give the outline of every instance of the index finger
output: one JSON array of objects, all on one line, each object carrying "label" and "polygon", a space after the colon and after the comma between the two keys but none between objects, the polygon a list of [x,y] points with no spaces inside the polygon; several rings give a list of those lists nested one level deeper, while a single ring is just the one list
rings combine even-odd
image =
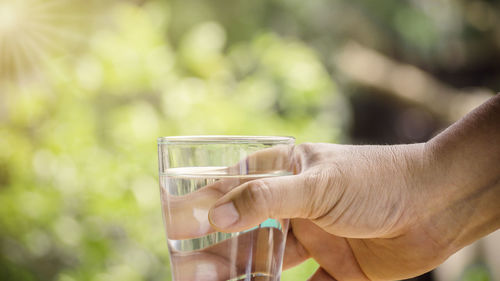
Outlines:
[{"label": "index finger", "polygon": [[263,149],[255,152],[247,156],[235,165],[227,168],[230,175],[243,175],[266,174],[274,174],[289,171],[293,171],[293,163],[292,159],[293,151],[293,145],[279,145],[274,147]]}]

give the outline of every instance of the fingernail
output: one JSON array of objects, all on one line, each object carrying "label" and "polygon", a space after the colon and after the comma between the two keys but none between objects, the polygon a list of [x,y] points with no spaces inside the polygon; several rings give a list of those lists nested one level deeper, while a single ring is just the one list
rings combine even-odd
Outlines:
[{"label": "fingernail", "polygon": [[223,204],[214,208],[211,213],[210,218],[212,223],[216,226],[220,228],[226,228],[232,225],[238,221],[239,217],[239,215],[232,201],[227,203]]}]

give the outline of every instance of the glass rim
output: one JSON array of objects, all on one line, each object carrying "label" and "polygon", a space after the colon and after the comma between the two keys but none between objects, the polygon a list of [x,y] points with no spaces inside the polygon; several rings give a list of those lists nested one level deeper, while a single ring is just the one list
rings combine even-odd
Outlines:
[{"label": "glass rim", "polygon": [[254,136],[232,135],[192,135],[190,136],[166,136],[157,138],[158,144],[237,144],[260,144],[264,143],[277,144],[293,144],[296,138],[289,136]]}]

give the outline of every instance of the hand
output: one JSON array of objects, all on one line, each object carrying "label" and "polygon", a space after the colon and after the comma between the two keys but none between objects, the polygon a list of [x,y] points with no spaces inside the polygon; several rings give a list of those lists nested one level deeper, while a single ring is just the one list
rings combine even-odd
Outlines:
[{"label": "hand", "polygon": [[[284,268],[294,266],[312,256],[321,266],[310,280],[389,280],[407,278],[426,272],[438,265],[456,250],[500,227],[500,211],[498,207],[500,188],[499,130],[497,126],[499,119],[500,98],[498,97],[426,144],[390,146],[349,146],[329,144],[303,144],[295,148],[288,164],[296,171],[296,175],[284,177],[266,178],[245,183],[227,193],[217,201],[209,213],[209,219],[213,227],[219,231],[234,232],[252,227],[268,218],[293,218],[285,252]],[[274,163],[273,159],[283,159],[280,149],[273,153],[255,154],[253,161],[257,163]],[[480,121],[481,126],[473,125]]]},{"label": "hand", "polygon": [[[434,255],[443,252],[435,238],[420,229],[414,200],[419,197],[417,186],[419,179],[411,177],[411,171],[423,170],[424,145],[390,146],[346,146],[330,144],[302,144],[294,149],[291,165],[299,174],[293,176],[261,179],[243,184],[221,198],[216,205],[232,204],[236,213],[237,221],[228,221],[228,205],[223,206],[224,214],[218,214],[216,209],[211,211],[209,216],[215,228],[229,232],[239,231],[256,225],[267,218],[298,218],[291,221],[291,230],[288,237],[284,263],[285,268],[296,265],[312,256],[321,266],[316,276],[331,276],[329,280],[356,280],[402,278],[430,269],[429,256],[435,256],[432,265],[440,263],[447,255]],[[266,152],[265,158],[254,162],[273,162],[271,158],[283,158]]]}]

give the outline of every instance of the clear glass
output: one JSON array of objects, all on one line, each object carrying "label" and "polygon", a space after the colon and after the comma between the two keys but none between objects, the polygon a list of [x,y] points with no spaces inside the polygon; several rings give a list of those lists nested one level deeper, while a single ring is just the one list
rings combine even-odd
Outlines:
[{"label": "clear glass", "polygon": [[228,233],[216,232],[208,222],[208,212],[215,202],[226,193],[245,182],[260,178],[291,175],[288,158],[295,140],[291,137],[239,136],[182,136],[158,138],[159,172],[162,209],[170,256],[173,281],[265,280],[274,281],[280,280],[282,262],[289,220],[269,218],[253,228],[238,233]]}]

